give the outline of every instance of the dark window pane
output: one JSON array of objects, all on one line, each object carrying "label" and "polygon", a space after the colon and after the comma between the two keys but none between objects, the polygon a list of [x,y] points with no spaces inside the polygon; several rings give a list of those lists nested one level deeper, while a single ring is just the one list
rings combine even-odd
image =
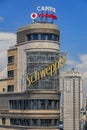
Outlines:
[{"label": "dark window pane", "polygon": [[8,59],[8,63],[14,63],[14,56],[9,56]]},{"label": "dark window pane", "polygon": [[27,35],[27,40],[30,41],[31,41],[31,34],[29,35]]},{"label": "dark window pane", "polygon": [[14,77],[14,70],[10,70],[9,72],[8,70],[8,78],[13,77]]},{"label": "dark window pane", "polygon": [[52,40],[52,34],[48,34],[48,40]]},{"label": "dark window pane", "polygon": [[38,34],[33,34],[33,40],[38,40]]},{"label": "dark window pane", "polygon": [[48,109],[52,109],[52,100],[48,100]]},{"label": "dark window pane", "polygon": [[57,35],[54,35],[54,41],[57,41],[58,39]]},{"label": "dark window pane", "polygon": [[41,40],[46,40],[46,36],[45,33],[42,33],[41,36]]},{"label": "dark window pane", "polygon": [[51,121],[53,120],[49,119],[41,119],[41,126],[51,126]]},{"label": "dark window pane", "polygon": [[45,109],[45,100],[41,100],[40,103],[41,101],[41,109]]},{"label": "dark window pane", "polygon": [[37,126],[37,120],[35,119],[31,120],[33,121],[33,126]]},{"label": "dark window pane", "polygon": [[2,118],[2,125],[6,124],[6,118]]},{"label": "dark window pane", "polygon": [[14,85],[8,85],[7,91],[9,92],[14,91]]}]

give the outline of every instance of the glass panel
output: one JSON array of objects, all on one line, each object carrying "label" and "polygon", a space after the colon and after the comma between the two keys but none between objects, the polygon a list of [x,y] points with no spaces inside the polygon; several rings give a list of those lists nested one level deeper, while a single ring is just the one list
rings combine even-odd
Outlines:
[{"label": "glass panel", "polygon": [[31,34],[29,35],[27,35],[27,40],[30,41],[31,41]]},{"label": "glass panel", "polygon": [[[58,53],[52,52],[34,52],[30,53],[32,52],[28,52],[26,53],[27,59],[27,64],[26,62],[27,66],[27,73],[30,75],[35,74],[33,73],[37,70],[38,71],[42,70],[48,66],[52,63],[53,63],[58,59],[59,55]],[[32,89],[30,88],[39,89],[37,88],[44,89],[54,89],[58,88],[58,83],[59,85],[58,78],[58,72],[54,74],[52,75],[54,76],[51,76],[47,77],[47,76],[42,79],[39,80],[32,84],[30,85],[33,86],[29,88]]]},{"label": "glass panel", "polygon": [[5,125],[6,123],[6,118],[2,118],[2,125]]},{"label": "glass panel", "polygon": [[8,85],[7,91],[10,92],[14,91],[14,85]]},{"label": "glass panel", "polygon": [[48,34],[48,40],[52,40],[52,34]]},{"label": "glass panel", "polygon": [[8,63],[14,63],[14,56],[9,56],[8,59]]},{"label": "glass panel", "polygon": [[58,39],[57,35],[54,35],[54,41],[57,41]]},{"label": "glass panel", "polygon": [[45,100],[42,100],[40,101],[41,105],[41,109],[45,109]]},{"label": "glass panel", "polygon": [[33,40],[38,40],[38,34],[33,34]]},{"label": "glass panel", "polygon": [[13,77],[14,77],[14,70],[10,70],[9,72],[8,70],[8,78]]},{"label": "glass panel", "polygon": [[45,33],[40,34],[41,36],[41,40],[46,40],[46,36]]}]

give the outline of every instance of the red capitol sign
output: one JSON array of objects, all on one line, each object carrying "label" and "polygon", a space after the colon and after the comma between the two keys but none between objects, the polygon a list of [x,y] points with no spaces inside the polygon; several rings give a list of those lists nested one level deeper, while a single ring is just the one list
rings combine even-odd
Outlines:
[{"label": "red capitol sign", "polygon": [[37,18],[37,17],[40,18],[48,18],[46,19],[50,18],[54,20],[57,20],[57,16],[53,14],[56,12],[55,8],[47,6],[38,6],[37,9],[38,12],[37,13],[33,12],[31,15],[31,17],[33,20]]}]

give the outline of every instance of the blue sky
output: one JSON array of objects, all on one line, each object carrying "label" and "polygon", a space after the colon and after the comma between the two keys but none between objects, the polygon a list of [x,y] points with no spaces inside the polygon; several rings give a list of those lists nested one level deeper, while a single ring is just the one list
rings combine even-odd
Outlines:
[{"label": "blue sky", "polygon": [[79,55],[84,54],[86,54],[87,50],[87,25],[86,27],[87,21],[87,1],[85,0],[72,0],[74,1],[66,0],[28,0],[0,0],[0,16],[4,18],[3,19],[0,23],[0,32],[9,32],[16,33],[17,29],[18,28],[25,25],[30,24],[31,22],[30,14],[34,11],[38,5],[45,5],[52,6],[56,8],[56,14],[58,18],[58,19],[56,22],[56,24],[60,27],[61,37],[60,35],[61,50],[67,52],[67,57],[77,60],[79,60]]}]

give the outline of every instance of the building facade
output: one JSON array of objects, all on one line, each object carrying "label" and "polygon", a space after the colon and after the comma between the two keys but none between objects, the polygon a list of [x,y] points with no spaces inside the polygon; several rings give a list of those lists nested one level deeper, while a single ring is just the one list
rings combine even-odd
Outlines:
[{"label": "building facade", "polygon": [[[60,64],[59,64],[58,60],[64,56],[64,54],[60,52],[60,45],[59,40],[60,36],[60,32],[59,28],[55,24],[49,23],[45,23],[41,22],[43,23],[33,23],[30,25],[28,25],[18,29],[17,34],[17,43],[14,47],[9,49],[8,52],[7,76],[6,82],[7,84],[7,88],[5,92],[0,94],[0,130],[7,130],[7,128],[10,130],[23,130],[27,129],[32,130],[39,130],[37,129],[44,130],[59,130],[60,110],[60,101],[59,80],[59,66],[62,66],[62,60]],[[27,81],[26,75],[28,76],[28,80]]]},{"label": "building facade", "polygon": [[64,110],[63,108],[64,112],[63,110],[64,116],[63,114],[64,118],[64,130],[80,130],[80,109],[82,105],[80,104],[82,104],[82,100],[79,99],[82,99],[82,85],[81,74],[77,71],[76,71],[73,69],[67,72],[66,73],[64,77],[63,86],[64,86],[63,90],[64,88],[63,93],[63,106]]}]

